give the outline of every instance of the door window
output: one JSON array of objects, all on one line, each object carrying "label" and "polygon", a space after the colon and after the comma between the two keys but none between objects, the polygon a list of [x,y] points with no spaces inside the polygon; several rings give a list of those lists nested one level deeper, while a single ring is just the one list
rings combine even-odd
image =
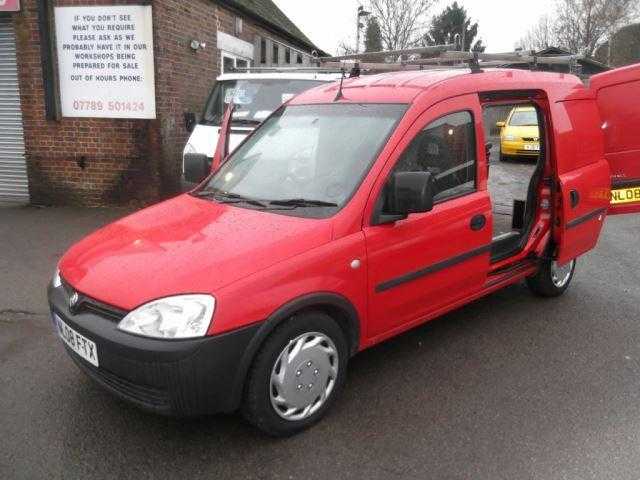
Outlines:
[{"label": "door window", "polygon": [[469,193],[474,192],[476,188],[476,147],[473,115],[467,111],[461,111],[444,116],[430,123],[418,134],[404,153],[396,165],[393,172],[430,172],[435,180],[436,192],[434,200],[440,202]]}]

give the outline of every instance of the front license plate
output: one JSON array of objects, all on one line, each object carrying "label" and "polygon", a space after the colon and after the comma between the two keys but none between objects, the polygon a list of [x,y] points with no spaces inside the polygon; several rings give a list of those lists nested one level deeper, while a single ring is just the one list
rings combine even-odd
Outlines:
[{"label": "front license plate", "polygon": [[640,186],[634,187],[620,189],[616,189],[611,191],[611,204],[624,204],[629,203],[640,202]]},{"label": "front license plate", "polygon": [[77,354],[85,360],[97,367],[99,366],[97,347],[95,343],[77,332],[66,324],[60,317],[54,314],[53,317],[57,327],[58,333],[67,346],[68,346]]},{"label": "front license plate", "polygon": [[539,151],[539,144],[535,143],[537,144],[525,144],[524,146],[525,150],[532,151]]}]

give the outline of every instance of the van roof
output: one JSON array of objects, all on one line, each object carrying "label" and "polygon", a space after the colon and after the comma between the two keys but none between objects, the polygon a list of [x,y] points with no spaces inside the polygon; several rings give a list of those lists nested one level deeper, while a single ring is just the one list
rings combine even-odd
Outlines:
[{"label": "van roof", "polygon": [[[585,92],[586,88],[579,78],[573,75],[563,73],[545,72],[511,69],[488,69],[477,74],[465,69],[450,69],[448,70],[432,70],[393,72],[374,75],[366,75],[352,79],[344,79],[342,102],[375,103],[410,103],[420,94],[428,90],[433,93],[435,100],[447,98],[456,95],[485,92],[525,90],[543,90],[552,102],[565,98],[570,94],[580,94]],[[290,104],[326,103],[334,101],[338,90],[338,84],[327,86],[320,86],[302,93],[292,100]]]},{"label": "van roof", "polygon": [[291,80],[303,80],[332,82],[340,79],[342,75],[341,73],[312,72],[295,72],[274,72],[252,73],[237,73],[239,72],[223,74],[217,77],[217,81],[234,80],[274,79]]}]

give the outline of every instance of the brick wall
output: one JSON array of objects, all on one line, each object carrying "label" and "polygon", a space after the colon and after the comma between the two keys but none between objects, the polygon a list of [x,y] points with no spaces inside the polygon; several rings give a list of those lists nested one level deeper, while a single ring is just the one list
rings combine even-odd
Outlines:
[{"label": "brick wall", "polygon": [[[156,70],[156,120],[90,119],[63,118],[59,121],[45,120],[44,92],[36,0],[22,0],[23,11],[13,16],[17,34],[18,63],[31,197],[34,203],[51,204],[71,204],[93,206],[136,202],[147,203],[179,192],[182,150],[189,134],[184,127],[184,112],[200,112],[221,67],[216,42],[218,18],[221,32],[234,34],[234,14],[209,0],[153,0],[154,46]],[[140,0],[121,1],[87,0],[55,0],[55,6],[84,5],[141,4]],[[282,40],[244,16],[243,40],[253,43],[256,33]],[[193,38],[207,43],[206,49],[195,52],[189,46]]]}]

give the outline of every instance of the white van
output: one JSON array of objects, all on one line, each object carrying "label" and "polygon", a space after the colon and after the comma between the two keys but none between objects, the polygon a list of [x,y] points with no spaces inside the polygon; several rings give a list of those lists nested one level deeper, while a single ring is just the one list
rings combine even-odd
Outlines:
[{"label": "white van", "polygon": [[189,186],[199,174],[194,174],[194,165],[196,172],[209,171],[219,137],[221,121],[228,104],[233,100],[235,107],[228,151],[233,151],[255,128],[283,103],[299,93],[319,85],[339,80],[342,74],[337,72],[333,73],[307,72],[292,71],[290,72],[254,73],[232,73],[219,76],[208,99],[200,121],[195,125],[183,152],[183,176]]}]

